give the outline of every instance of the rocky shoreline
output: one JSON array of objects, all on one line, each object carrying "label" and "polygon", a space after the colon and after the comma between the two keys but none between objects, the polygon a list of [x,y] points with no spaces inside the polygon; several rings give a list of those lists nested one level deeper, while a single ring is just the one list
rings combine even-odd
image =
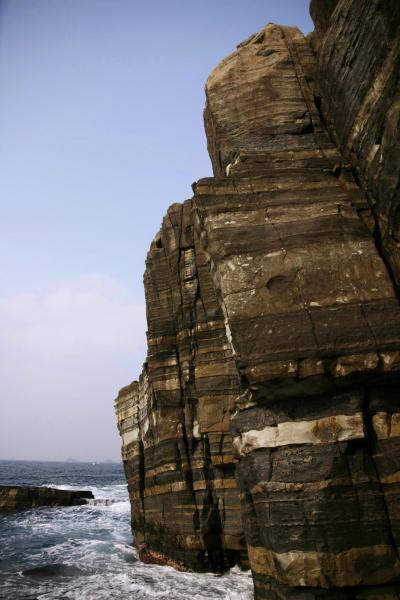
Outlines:
[{"label": "rocky shoreline", "polygon": [[0,511],[28,510],[33,508],[42,507],[74,506],[86,504],[88,500],[94,498],[92,492],[87,490],[64,490],[55,488],[27,486],[2,486],[0,488]]}]

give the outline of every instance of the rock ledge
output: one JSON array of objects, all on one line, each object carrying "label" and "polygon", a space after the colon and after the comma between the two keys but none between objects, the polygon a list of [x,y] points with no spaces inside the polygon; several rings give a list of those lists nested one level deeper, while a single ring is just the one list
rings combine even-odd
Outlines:
[{"label": "rock ledge", "polygon": [[27,510],[38,507],[42,507],[73,506],[86,504],[88,499],[92,499],[94,497],[91,491],[83,490],[63,490],[55,488],[27,486],[0,486],[0,511],[21,510]]}]

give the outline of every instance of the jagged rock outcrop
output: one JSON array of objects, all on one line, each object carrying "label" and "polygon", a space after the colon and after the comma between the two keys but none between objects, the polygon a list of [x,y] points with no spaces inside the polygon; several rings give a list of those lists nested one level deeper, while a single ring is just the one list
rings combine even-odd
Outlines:
[{"label": "jagged rock outcrop", "polygon": [[222,570],[237,563],[246,564],[245,542],[241,524],[239,498],[234,477],[233,449],[229,433],[230,415],[234,401],[240,392],[240,384],[231,347],[227,338],[222,309],[217,300],[210,270],[193,225],[193,201],[188,201],[182,205],[173,205],[164,219],[160,233],[153,242],[147,258],[145,282],[148,324],[148,357],[140,380],[121,390],[117,402],[117,411],[123,443],[123,457],[132,506],[132,521],[135,539],[143,558],[159,559],[159,554],[182,566],[198,569]]},{"label": "jagged rock outcrop", "polygon": [[86,504],[88,499],[92,499],[93,495],[91,491],[83,490],[64,490],[55,488],[26,486],[0,486],[0,511],[19,510],[27,510],[44,506],[48,507],[67,506],[73,506]]},{"label": "jagged rock outcrop", "polygon": [[[329,1],[311,3],[316,29],[308,42],[298,29],[271,25],[244,42],[213,71],[206,84],[205,128],[215,176],[194,183],[194,198],[170,208],[148,255],[145,278],[148,327],[148,357],[140,380],[121,390],[116,405],[123,446],[123,458],[131,496],[133,529],[142,554],[154,552],[190,567],[222,569],[235,562],[246,564],[245,549],[252,569],[256,600],[399,598],[400,405],[397,398],[400,375],[400,311],[396,281],[396,255],[384,220],[398,199],[396,128],[397,88],[384,78],[394,79],[400,17],[395,5],[390,23],[383,2]],[[378,167],[372,168],[370,141],[379,127],[384,132]],[[363,60],[358,58],[358,43],[365,50]]]}]

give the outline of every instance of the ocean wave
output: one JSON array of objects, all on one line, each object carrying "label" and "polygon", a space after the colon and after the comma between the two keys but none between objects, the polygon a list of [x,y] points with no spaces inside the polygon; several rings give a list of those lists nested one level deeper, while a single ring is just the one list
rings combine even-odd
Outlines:
[{"label": "ocean wave", "polygon": [[172,597],[176,600],[252,600],[252,584],[246,573],[241,576],[232,574],[220,577],[209,574],[198,576],[186,573],[183,579],[182,574],[169,578],[160,566],[156,578],[147,573],[136,572],[131,575],[125,572],[113,574],[94,574],[76,578],[58,586],[57,590],[50,590],[48,584],[44,583],[36,591],[38,600],[55,600],[60,597],[67,598],[71,600],[107,600],[115,599],[124,600],[135,598],[135,600],[168,600]]},{"label": "ocean wave", "polygon": [[[121,482],[120,474],[115,467],[116,477],[107,466],[107,477],[94,478],[91,465],[71,467],[71,475],[68,480],[68,465],[63,466],[64,471],[52,478],[50,472],[44,477],[42,465],[37,465],[35,474],[27,483],[34,485],[44,485],[66,489],[86,489],[93,492],[95,499],[89,504],[73,507],[42,508],[0,517],[0,546],[2,550],[2,561],[0,565],[0,600],[58,600],[62,597],[71,600],[147,600],[154,599],[165,600],[250,600],[252,596],[252,582],[249,574],[236,569],[220,577],[210,573],[202,574],[178,572],[170,567],[144,564],[139,559],[137,551],[133,546],[130,525],[130,507],[126,484]],[[50,464],[48,471],[56,468]]]},{"label": "ocean wave", "polygon": [[96,499],[91,499],[87,500],[87,504],[93,506],[110,506],[113,504],[117,502],[117,500],[104,498],[94,498]]},{"label": "ocean wave", "polygon": [[127,484],[110,485],[100,486],[76,484],[75,483],[65,484],[59,484],[52,482],[47,482],[38,487],[46,487],[72,491],[83,490],[91,491],[95,499],[113,500],[118,501],[128,500]]}]

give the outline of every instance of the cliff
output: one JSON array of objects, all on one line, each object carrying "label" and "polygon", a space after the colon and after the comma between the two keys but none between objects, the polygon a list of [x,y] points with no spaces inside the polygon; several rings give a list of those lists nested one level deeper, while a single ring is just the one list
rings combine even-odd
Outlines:
[{"label": "cliff", "polygon": [[83,490],[64,490],[55,488],[26,486],[0,486],[0,511],[19,510],[28,510],[34,508],[45,506],[49,507],[82,505],[87,503],[87,499],[93,498],[92,492]]},{"label": "cliff", "polygon": [[236,563],[252,568],[256,599],[398,599],[400,574],[399,548],[400,412],[397,396],[400,373],[400,313],[397,284],[400,279],[396,218],[399,202],[399,8],[396,3],[361,0],[317,1],[310,3],[316,28],[307,41],[298,29],[270,24],[244,42],[213,71],[206,84],[205,128],[215,177],[197,181],[192,200],[171,206],[149,251],[144,278],[148,321],[148,355],[141,378],[119,392],[116,408],[123,447],[122,453],[132,506],[132,524],[136,543],[147,560],[168,560],[186,568],[223,570]]},{"label": "cliff", "polygon": [[[312,0],[310,10],[316,24],[316,29],[310,40],[318,55],[318,78],[321,86],[323,110],[328,125],[334,133],[342,152],[351,163],[360,184],[366,193],[375,216],[376,240],[380,251],[399,286],[400,280],[400,193],[399,189],[400,171],[400,82],[399,78],[400,64],[400,3],[396,0],[362,0],[358,1]],[[323,14],[330,18],[324,21]],[[328,12],[325,4],[329,4]]]}]

